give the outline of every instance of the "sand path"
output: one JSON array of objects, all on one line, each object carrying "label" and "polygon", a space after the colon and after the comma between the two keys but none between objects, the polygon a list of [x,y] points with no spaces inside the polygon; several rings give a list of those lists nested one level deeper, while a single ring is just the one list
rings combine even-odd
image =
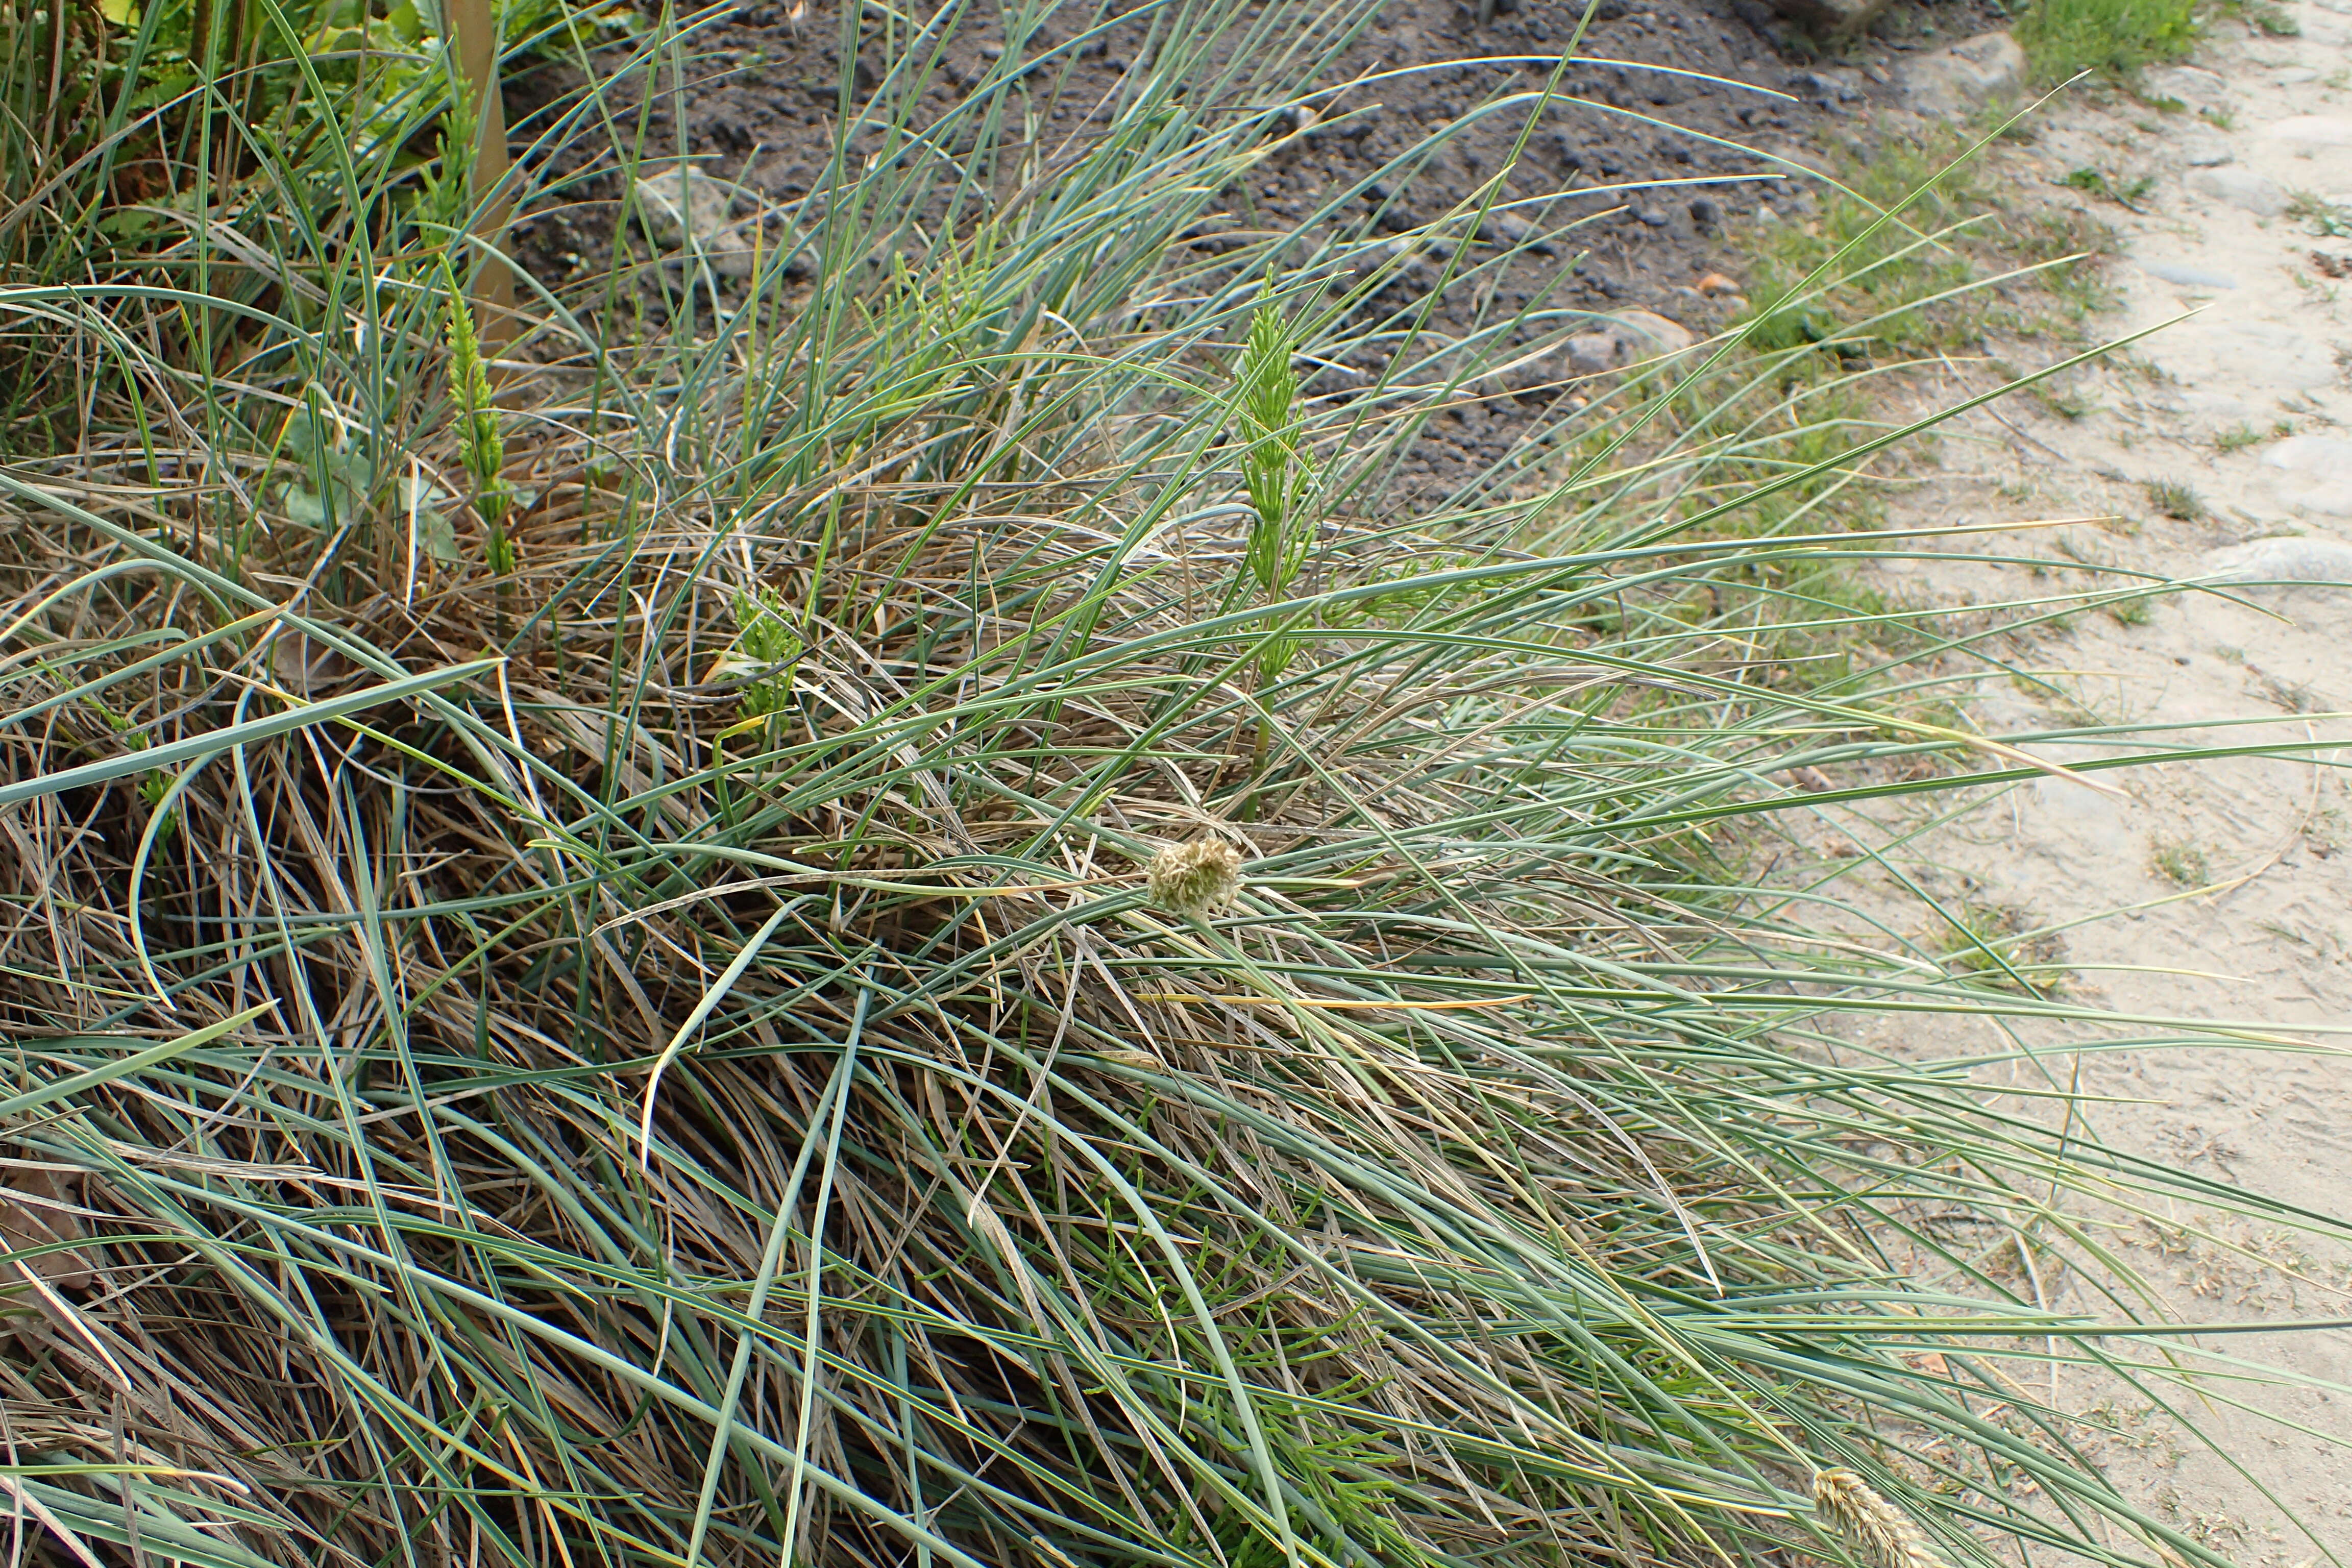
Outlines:
[{"label": "sand path", "polygon": [[[2191,313],[2111,363],[1966,421],[1895,518],[1911,526],[2115,513],[2110,523],[1949,542],[1934,559],[1890,565],[1884,585],[1916,603],[2017,599],[2085,587],[2084,564],[2186,581],[2231,568],[2352,577],[2352,3],[2290,5],[2300,37],[2273,37],[2222,22],[2190,68],[2153,73],[2150,89],[2182,102],[2168,112],[2125,99],[2050,111],[2033,141],[1992,154],[2003,177],[2041,184],[2055,201],[2091,200],[2123,237],[2117,337]],[[1931,830],[1902,853],[1939,899],[2000,924],[2046,932],[2012,949],[2064,969],[2067,994],[2126,1014],[2263,1019],[2346,1051],[2342,1056],[2152,1050],[2060,1061],[2090,1092],[2123,1098],[2094,1115],[2109,1142],[2331,1215],[2352,1216],[2352,748],[2306,760],[2216,759],[2130,773],[2123,800],[2054,780],[2008,790],[1961,823]],[[2032,670],[1980,679],[1967,700],[1986,732],[2030,736],[2096,721],[2200,725],[2164,739],[2215,745],[2299,734],[2351,737],[2352,668],[2352,587],[2248,590],[2249,604],[2191,593],[2089,613],[2027,655]],[[2061,1398],[2095,1415],[2085,1439],[2147,1509],[2247,1565],[2352,1560],[2352,1330],[2215,1338],[2210,1348],[2274,1363],[2314,1384],[2185,1398],[2179,1421],[2097,1375],[2069,1373]],[[2226,1215],[2181,1211],[2178,1233],[2141,1224],[2114,1233],[2180,1321],[2352,1318],[2352,1252]],[[2107,1311],[2089,1279],[2060,1270],[2033,1283],[2057,1306]],[[2137,211],[2063,187],[2078,169],[2098,169],[2116,192],[2153,175]],[[1907,1025],[1898,1048],[1931,1055],[1970,1047],[1961,1034]],[[1992,368],[1956,366],[1941,395],[1991,384]],[[2340,239],[2299,195],[2345,203]],[[2042,744],[2059,761],[2112,753],[2117,747]],[[2048,342],[2014,344],[2015,364],[2048,363]],[[1930,951],[1951,943],[1912,913],[1910,934]],[[2000,552],[2039,556],[2041,564],[1990,564]],[[2231,1407],[2223,1394],[2262,1406],[2274,1420]]]}]

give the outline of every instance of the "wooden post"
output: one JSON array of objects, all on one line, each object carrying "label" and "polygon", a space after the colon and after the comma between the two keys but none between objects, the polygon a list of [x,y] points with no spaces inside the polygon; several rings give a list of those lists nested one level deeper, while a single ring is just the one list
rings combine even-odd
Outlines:
[{"label": "wooden post", "polygon": [[[476,206],[476,232],[491,248],[502,251],[512,202],[499,68],[499,41],[496,0],[444,0],[464,89],[472,102],[475,139],[468,175],[468,193]],[[516,331],[514,279],[510,268],[501,258],[481,265],[473,291],[478,332],[485,347],[495,350],[511,341]]]}]

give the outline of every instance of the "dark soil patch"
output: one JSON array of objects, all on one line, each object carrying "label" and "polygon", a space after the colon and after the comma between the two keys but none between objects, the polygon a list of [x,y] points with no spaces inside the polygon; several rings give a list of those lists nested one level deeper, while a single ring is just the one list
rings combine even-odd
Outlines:
[{"label": "dark soil patch", "polygon": [[[1507,184],[1513,198],[1608,185],[1590,205],[1622,208],[1591,235],[1594,252],[1563,298],[1600,308],[1670,303],[1674,289],[1733,260],[1719,235],[1724,218],[1751,212],[1769,187],[1641,184],[1755,173],[1769,165],[1707,138],[1769,149],[1804,148],[1823,114],[1835,111],[1838,87],[1739,14],[1761,11],[1751,0],[1675,0],[1647,6],[1605,0],[1579,52],[1629,62],[1629,67],[1574,67],[1560,79],[1561,92],[1600,104],[1558,103],[1512,167]],[[1542,64],[1507,57],[1555,55],[1574,37],[1584,8],[1571,0],[1534,0],[1482,26],[1459,0],[1396,0],[1332,75],[1333,84],[1381,71],[1411,71],[1322,104],[1334,127],[1284,156],[1256,188],[1231,191],[1235,218],[1256,225],[1301,218],[1322,193],[1352,185],[1499,89],[1534,89],[1549,73]],[[694,35],[684,84],[661,79],[642,121],[645,155],[657,161],[685,154],[708,172],[781,201],[803,197],[819,182],[834,144],[839,57],[835,26],[819,13],[788,23],[776,5],[756,5]],[[1365,216],[1399,231],[1447,211],[1510,157],[1522,121],[1501,115],[1454,139],[1409,187],[1365,203]],[[609,254],[610,216],[599,226],[595,207],[621,194],[593,181],[570,185],[564,218],[521,225],[525,262],[551,282]],[[1039,139],[1050,144],[1079,128],[1092,107],[1116,90],[1142,35],[1120,26],[1069,63]],[[574,68],[550,64],[509,86],[515,110],[565,100],[579,83]],[[950,48],[963,77],[979,73],[982,50],[1003,48],[996,27],[974,22]],[[1786,100],[1721,82],[1629,68],[1634,63],[1672,67],[1795,95]],[[1084,30],[1076,17],[1031,38],[1035,50]],[[547,173],[575,175],[591,161],[575,145]],[[615,98],[625,110],[636,95],[625,87]],[[637,132],[637,116],[622,113],[625,132]]]},{"label": "dark soil patch", "polygon": [[[1222,196],[1223,212],[1196,241],[1213,247],[1218,229],[1408,231],[1455,210],[1502,170],[1500,195],[1546,226],[1589,215],[1566,241],[1524,249],[1475,290],[1454,289],[1429,300],[1446,270],[1442,257],[1413,262],[1367,308],[1422,318],[1434,334],[1465,333],[1499,310],[1653,310],[1705,334],[1734,318],[1743,301],[1700,294],[1710,273],[1739,279],[1742,258],[1729,233],[1765,205],[1800,222],[1814,200],[1800,180],[1737,180],[1775,171],[1769,153],[1809,163],[1823,132],[1882,95],[1885,73],[1852,65],[1890,46],[1864,40],[1832,63],[1757,0],[1602,0],[1577,53],[1617,64],[1573,65],[1531,134],[1523,111],[1487,115],[1456,130],[1407,180],[1380,174],[1394,159],[1495,96],[1539,89],[1585,17],[1581,0],[1531,0],[1486,21],[1458,0],[1393,0],[1327,79],[1360,84],[1318,101],[1318,123]],[[612,118],[651,164],[679,157],[773,204],[820,204],[839,113],[838,14],[813,6],[796,22],[777,4],[739,8],[694,33],[684,69],[616,84]],[[561,199],[527,212],[515,235],[523,263],[550,286],[605,274],[622,195],[614,147],[574,137],[537,171]],[[1146,39],[1142,23],[1124,22],[1055,61],[1054,89],[1035,94],[1037,145],[1064,146],[1116,92]],[[1418,489],[1465,476],[1507,451],[1535,410],[1508,395],[1464,408],[1423,437]],[[995,18],[977,16],[950,41],[948,68],[929,84],[919,125],[940,115],[1004,53]],[[520,135],[577,97],[577,68],[543,66],[509,87]],[[1103,13],[1073,3],[1024,41],[1033,56],[1092,30]],[[862,93],[881,79],[877,43],[866,44],[853,77]],[[1915,48],[1926,41],[1916,8],[1885,25]]]}]

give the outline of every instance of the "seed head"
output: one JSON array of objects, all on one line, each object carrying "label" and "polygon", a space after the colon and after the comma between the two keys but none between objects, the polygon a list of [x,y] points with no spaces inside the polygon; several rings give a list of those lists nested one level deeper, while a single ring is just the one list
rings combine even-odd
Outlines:
[{"label": "seed head", "polygon": [[1162,847],[1153,858],[1146,873],[1150,902],[1162,910],[1193,918],[1213,915],[1229,904],[1240,889],[1241,856],[1232,845],[1221,839],[1209,838]]},{"label": "seed head", "polygon": [[1837,1468],[1818,1471],[1813,1479],[1813,1500],[1817,1512],[1834,1524],[1861,1558],[1874,1568],[1948,1568],[1911,1520],[1851,1469]]}]

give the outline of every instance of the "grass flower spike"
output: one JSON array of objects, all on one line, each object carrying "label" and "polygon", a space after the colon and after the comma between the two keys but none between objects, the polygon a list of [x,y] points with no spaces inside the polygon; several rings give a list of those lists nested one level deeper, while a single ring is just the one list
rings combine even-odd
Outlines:
[{"label": "grass flower spike", "polygon": [[1875,1568],[1948,1568],[1913,1521],[1852,1470],[1837,1468],[1818,1471],[1812,1483],[1815,1509],[1835,1526],[1863,1561]]},{"label": "grass flower spike", "polygon": [[504,528],[508,492],[502,478],[504,450],[496,407],[470,303],[445,261],[446,312],[451,395],[458,408],[461,460],[474,480],[475,504],[488,529],[487,553],[492,571],[505,576],[516,568],[515,552]]}]

